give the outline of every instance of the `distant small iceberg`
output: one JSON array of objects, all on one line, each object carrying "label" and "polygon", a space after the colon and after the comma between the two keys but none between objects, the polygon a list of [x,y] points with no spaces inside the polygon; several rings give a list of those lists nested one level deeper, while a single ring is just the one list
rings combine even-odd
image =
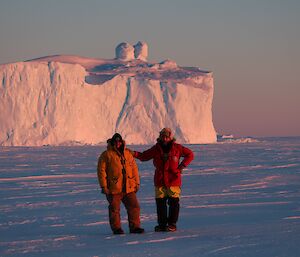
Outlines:
[{"label": "distant small iceberg", "polygon": [[260,141],[256,139],[251,137],[239,138],[235,138],[232,134],[226,135],[222,135],[218,134],[217,137],[217,142],[220,143],[233,143],[237,144],[246,143],[255,143]]}]

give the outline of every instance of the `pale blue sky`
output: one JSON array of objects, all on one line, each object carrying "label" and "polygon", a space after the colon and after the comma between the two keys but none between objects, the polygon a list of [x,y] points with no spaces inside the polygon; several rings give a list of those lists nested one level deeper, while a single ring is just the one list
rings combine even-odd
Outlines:
[{"label": "pale blue sky", "polygon": [[300,135],[300,77],[298,73],[300,69],[300,0],[294,0],[170,0],[106,0],[0,0],[0,63],[15,62],[53,54],[70,54],[100,58],[114,58],[115,45],[123,41],[134,44],[141,39],[149,44],[149,60],[158,62],[167,58],[175,60],[180,66],[194,66],[213,71],[215,80],[215,93],[213,110],[214,122],[217,131],[221,133],[231,133],[235,135],[272,136],[287,136]]}]

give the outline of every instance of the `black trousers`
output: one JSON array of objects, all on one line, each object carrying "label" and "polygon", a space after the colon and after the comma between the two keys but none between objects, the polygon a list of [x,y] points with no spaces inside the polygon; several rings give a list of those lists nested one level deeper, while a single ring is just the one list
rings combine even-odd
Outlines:
[{"label": "black trousers", "polygon": [[[179,198],[171,197],[168,197],[164,198],[156,198],[157,216],[157,220],[159,225],[161,226],[165,226],[168,224],[176,224],[178,220],[180,207],[179,200]],[[169,209],[167,205],[167,203],[169,205]]]}]

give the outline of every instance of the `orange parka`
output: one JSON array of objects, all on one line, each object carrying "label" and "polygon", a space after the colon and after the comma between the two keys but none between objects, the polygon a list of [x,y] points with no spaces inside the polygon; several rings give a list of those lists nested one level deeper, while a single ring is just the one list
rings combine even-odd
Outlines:
[{"label": "orange parka", "polygon": [[101,188],[107,190],[109,194],[127,193],[136,192],[139,188],[140,181],[138,172],[138,168],[136,163],[131,153],[125,146],[125,142],[123,140],[124,148],[123,154],[117,150],[114,146],[111,146],[109,142],[108,145],[107,150],[103,152],[100,156],[98,160],[97,172],[99,183]]}]

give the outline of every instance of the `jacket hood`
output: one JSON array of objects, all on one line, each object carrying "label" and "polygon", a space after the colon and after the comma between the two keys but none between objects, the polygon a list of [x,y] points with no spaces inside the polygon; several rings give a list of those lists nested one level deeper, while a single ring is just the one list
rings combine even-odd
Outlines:
[{"label": "jacket hood", "polygon": [[[114,150],[118,152],[120,151],[114,146],[116,145],[113,145],[113,142],[111,138],[107,140],[107,150]],[[125,140],[122,140],[122,146],[123,150],[125,150],[126,144]]]}]

